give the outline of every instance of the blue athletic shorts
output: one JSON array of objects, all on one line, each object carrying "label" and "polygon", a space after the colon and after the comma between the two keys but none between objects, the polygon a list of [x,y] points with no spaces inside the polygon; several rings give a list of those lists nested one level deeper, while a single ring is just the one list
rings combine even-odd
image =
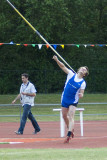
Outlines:
[{"label": "blue athletic shorts", "polygon": [[67,103],[62,101],[61,105],[63,106],[61,107],[69,108],[70,105],[72,105],[76,107],[77,107],[77,104],[79,103],[72,103],[74,104]]}]

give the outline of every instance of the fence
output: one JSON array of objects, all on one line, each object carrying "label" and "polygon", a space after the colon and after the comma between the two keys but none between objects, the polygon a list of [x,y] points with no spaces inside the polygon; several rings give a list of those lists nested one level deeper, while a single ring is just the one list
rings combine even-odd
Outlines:
[{"label": "fence", "polygon": [[[79,103],[78,106],[79,108],[82,107],[85,109],[84,114],[84,120],[107,120],[107,102],[103,102],[105,103]],[[62,105],[58,104],[35,104],[33,108],[32,106],[32,111],[34,116],[36,116],[39,121],[55,121],[59,120],[59,113],[54,113],[53,110],[54,108],[58,108]],[[7,118],[7,121],[9,121],[9,117],[13,118],[10,120],[13,121],[14,121],[13,117],[17,117],[21,119],[22,112],[22,108],[21,104],[13,104],[15,105],[9,104],[0,104],[0,118],[2,118],[2,120],[0,120],[1,121],[5,121]],[[77,120],[79,119],[79,115],[80,114],[76,113]]]}]

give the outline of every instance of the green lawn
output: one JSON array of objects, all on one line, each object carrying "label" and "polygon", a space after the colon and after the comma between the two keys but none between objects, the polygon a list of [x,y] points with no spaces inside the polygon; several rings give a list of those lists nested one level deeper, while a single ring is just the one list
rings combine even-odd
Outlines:
[{"label": "green lawn", "polygon": [[[102,105],[102,104],[100,105],[78,105],[78,107],[83,107],[85,108],[84,115],[84,120],[105,120],[107,119],[107,115],[103,115],[106,114],[107,114],[107,105]],[[40,121],[50,121],[48,120],[55,121],[59,121],[59,113],[57,112],[53,112],[53,108],[60,108],[60,106],[59,105],[57,106],[40,106],[32,107],[32,111],[34,115],[37,115],[37,120]],[[37,94],[37,95],[35,99],[35,103],[38,104],[52,104],[56,103],[56,104],[60,104],[60,100],[61,94]],[[80,103],[88,103],[99,102],[99,103],[103,102],[107,102],[107,94],[84,94],[86,95],[82,98],[84,99],[80,99]],[[20,116],[20,107],[18,106],[10,105],[12,106],[1,106],[0,109],[0,115],[16,115]],[[12,100],[17,96],[15,95],[1,95],[0,98],[0,103],[3,104],[11,104]],[[0,121],[15,121],[15,122],[20,120],[20,117],[0,117]],[[80,113],[76,112],[75,120],[79,120],[79,114]],[[18,101],[17,103],[19,104],[20,102]],[[22,111],[22,107],[21,106],[21,111]],[[98,115],[93,115],[95,114],[97,114]],[[92,115],[90,115],[91,113]]]},{"label": "green lawn", "polygon": [[[54,103],[52,104],[56,103],[60,103],[61,95],[62,94],[37,94],[36,98],[35,99],[35,103],[40,103],[38,104],[43,103],[47,103],[45,104],[50,103]],[[94,102],[107,102],[107,94],[85,94],[83,98],[79,100],[81,101],[78,102],[82,103],[86,103],[91,102],[89,103]],[[12,101],[16,96],[17,95],[0,95],[0,104],[10,104]],[[19,102],[20,101],[16,102],[19,103]]]},{"label": "green lawn", "polygon": [[95,148],[91,149],[89,148],[86,148],[82,149],[0,149],[0,159],[3,160],[19,160],[17,159],[24,160],[56,160],[69,160],[67,159],[74,160],[107,160],[107,148]]}]

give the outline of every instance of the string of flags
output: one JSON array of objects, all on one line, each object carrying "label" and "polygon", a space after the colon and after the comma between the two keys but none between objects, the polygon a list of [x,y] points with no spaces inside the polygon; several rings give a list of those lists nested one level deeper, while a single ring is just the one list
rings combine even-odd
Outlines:
[{"label": "string of flags", "polygon": [[[50,44],[52,47],[53,45],[54,50],[55,49],[59,46],[63,47],[62,48],[63,50],[65,46],[75,46],[79,48],[80,46],[84,46],[85,48],[88,47],[94,47],[99,46],[97,47],[102,47],[106,46],[107,48],[107,44]],[[48,44],[25,44],[19,43],[15,43],[12,41],[8,43],[0,43],[0,46],[5,45],[13,45],[20,46],[21,45],[26,47],[29,46],[36,47],[37,45],[40,50],[43,46],[46,46],[46,48],[49,48],[49,45]]]}]

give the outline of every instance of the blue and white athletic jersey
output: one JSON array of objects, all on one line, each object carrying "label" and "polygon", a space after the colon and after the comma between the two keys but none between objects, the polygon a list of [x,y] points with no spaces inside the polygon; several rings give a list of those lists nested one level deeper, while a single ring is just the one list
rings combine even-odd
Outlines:
[{"label": "blue and white athletic jersey", "polygon": [[69,72],[67,76],[67,79],[65,83],[64,92],[63,90],[61,101],[62,107],[67,107],[67,108],[71,105],[76,105],[78,103],[79,97],[79,93],[80,89],[85,89],[86,87],[86,83],[83,78],[79,79],[77,76],[77,74],[74,74],[70,69]]}]

